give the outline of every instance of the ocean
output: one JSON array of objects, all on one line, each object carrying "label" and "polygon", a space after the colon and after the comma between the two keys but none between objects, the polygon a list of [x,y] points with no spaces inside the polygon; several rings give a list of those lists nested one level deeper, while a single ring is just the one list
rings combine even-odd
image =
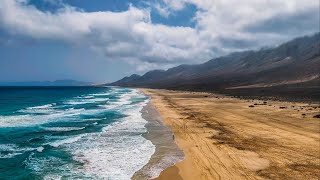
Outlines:
[{"label": "ocean", "polygon": [[147,121],[142,118],[141,111],[150,99],[134,89],[106,87],[0,87],[0,179],[86,179],[130,179],[135,173],[146,165],[155,151],[155,145],[145,136],[148,132],[146,128]]}]

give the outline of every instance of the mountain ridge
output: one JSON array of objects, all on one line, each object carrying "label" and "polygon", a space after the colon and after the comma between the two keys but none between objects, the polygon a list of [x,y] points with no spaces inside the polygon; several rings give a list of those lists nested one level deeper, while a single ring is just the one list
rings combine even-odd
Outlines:
[{"label": "mountain ridge", "polygon": [[223,90],[241,88],[256,88],[260,84],[259,88],[266,87],[271,87],[296,84],[302,83],[307,85],[308,79],[314,85],[319,85],[320,67],[320,31],[314,35],[299,37],[273,48],[262,49],[231,53],[231,54],[212,59],[202,64],[188,65],[184,64],[165,70],[153,70],[148,72],[141,76],[137,75],[126,77],[118,81],[108,84],[109,85],[127,87],[162,88],[167,89],[193,90],[202,91],[217,91],[222,92]]},{"label": "mountain ridge", "polygon": [[46,81],[34,81],[16,82],[0,82],[0,86],[88,86],[93,84],[89,82],[76,81],[78,80],[63,79],[65,80]]}]

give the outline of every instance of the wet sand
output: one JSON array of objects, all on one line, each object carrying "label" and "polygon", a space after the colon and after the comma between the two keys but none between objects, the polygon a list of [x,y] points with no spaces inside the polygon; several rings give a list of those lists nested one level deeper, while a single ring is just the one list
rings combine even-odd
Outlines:
[{"label": "wet sand", "polygon": [[172,130],[168,127],[164,125],[163,121],[160,115],[155,108],[150,102],[149,104],[142,109],[142,117],[148,121],[146,126],[148,133],[144,134],[144,137],[152,142],[156,146],[155,152],[152,156],[148,163],[142,169],[135,173],[132,179],[137,180],[148,179],[158,177],[161,172],[165,169],[184,159],[184,155],[182,151],[173,140],[173,134]]},{"label": "wet sand", "polygon": [[141,89],[144,93],[152,97],[151,103],[155,106],[167,126],[171,128],[175,135],[175,139],[179,147],[184,151],[185,159],[173,166],[163,171],[157,179],[162,180],[170,180],[183,179],[187,180],[202,179],[319,179],[320,175],[320,119],[316,117],[320,109],[320,104],[312,104],[272,101],[247,100],[206,93],[197,93],[176,91]]}]

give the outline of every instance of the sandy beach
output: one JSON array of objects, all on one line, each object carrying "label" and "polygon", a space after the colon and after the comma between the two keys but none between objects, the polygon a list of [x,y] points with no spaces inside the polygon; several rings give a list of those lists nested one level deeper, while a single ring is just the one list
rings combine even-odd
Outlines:
[{"label": "sandy beach", "polygon": [[273,101],[247,100],[206,93],[198,93],[177,91],[140,89],[147,95],[151,96],[151,102],[160,114],[165,124],[173,130],[175,141],[185,155],[185,159],[161,172],[157,180],[173,180],[228,179],[319,179],[320,175],[320,119],[315,117],[319,112],[319,104],[314,104]]},{"label": "sandy beach", "polygon": [[135,173],[131,179],[134,180],[148,179],[159,176],[160,173],[165,169],[184,159],[184,154],[174,141],[173,142],[172,136],[173,132],[169,127],[164,125],[163,121],[159,113],[151,103],[148,103],[141,111],[143,118],[149,122],[146,125],[148,132],[142,136],[149,140],[155,145],[155,152],[151,157],[148,163],[141,169]]}]

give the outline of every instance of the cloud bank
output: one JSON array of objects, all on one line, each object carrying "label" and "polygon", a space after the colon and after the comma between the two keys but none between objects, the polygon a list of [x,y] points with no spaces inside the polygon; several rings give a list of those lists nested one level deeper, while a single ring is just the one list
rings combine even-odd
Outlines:
[{"label": "cloud bank", "polygon": [[[14,36],[25,36],[35,39],[56,40],[89,47],[94,50],[105,55],[106,59],[115,60],[122,60],[137,65],[138,70],[144,70],[156,68],[164,68],[183,63],[197,63],[229,52],[257,48],[285,41],[294,37],[319,31],[319,0],[314,0],[276,0],[262,1],[246,0],[242,1],[230,0],[164,0],[160,3],[149,3],[153,8],[138,8],[131,5],[126,11],[120,12],[105,11],[101,12],[90,12],[70,6],[59,1],[63,5],[57,12],[42,11],[29,4],[27,0],[0,0],[0,28]],[[196,6],[197,10],[193,19],[196,23],[194,27],[184,27],[170,26],[163,24],[156,24],[152,22],[151,11],[156,11],[167,18],[187,7],[188,4]]]}]

